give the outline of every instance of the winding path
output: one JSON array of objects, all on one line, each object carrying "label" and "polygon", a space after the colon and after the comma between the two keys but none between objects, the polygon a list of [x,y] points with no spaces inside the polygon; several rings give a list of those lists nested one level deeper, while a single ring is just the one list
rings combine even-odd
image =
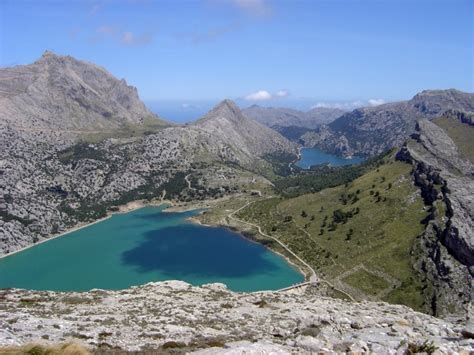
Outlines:
[{"label": "winding path", "polygon": [[[343,294],[348,297],[351,301],[355,302],[355,299],[351,295],[344,291],[335,287],[332,283],[326,280],[318,278],[314,269],[297,255],[283,243],[278,239],[263,232],[260,226],[253,223],[242,220],[234,216],[237,213],[257,201],[251,201],[234,211],[228,214],[228,218],[241,223],[246,224],[253,227],[257,229],[260,234],[275,241],[304,265],[311,271],[311,274],[308,281],[279,290],[280,291],[286,291],[315,283],[323,282],[335,290]],[[311,236],[307,232],[303,230],[309,236]]]},{"label": "winding path", "polygon": [[319,280],[314,269],[297,255],[292,251],[283,243],[275,237],[269,235],[263,232],[260,226],[240,219],[235,217],[234,215],[243,209],[256,202],[257,201],[251,201],[246,204],[238,209],[232,212],[228,216],[229,218],[235,221],[249,225],[257,229],[260,234],[275,241],[304,265],[312,272],[309,278],[309,283],[315,283],[319,281]]},{"label": "winding path", "polygon": [[191,186],[191,181],[189,180],[189,176],[192,174],[189,174],[184,177],[186,178],[184,178],[187,183],[189,189],[191,190],[195,190],[196,189]]}]

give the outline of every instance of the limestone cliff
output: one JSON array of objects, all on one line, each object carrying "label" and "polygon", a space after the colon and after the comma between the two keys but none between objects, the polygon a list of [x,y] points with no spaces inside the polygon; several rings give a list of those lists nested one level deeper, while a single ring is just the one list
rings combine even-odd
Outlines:
[{"label": "limestone cliff", "polygon": [[[417,254],[415,264],[422,276],[427,278],[434,286],[433,290],[425,290],[431,293],[431,306],[434,313],[442,315],[468,312],[473,297],[474,251],[474,164],[461,150],[461,146],[473,149],[474,129],[468,114],[452,110],[433,122],[426,120],[419,121],[412,137],[399,153],[397,158],[410,162],[413,166],[413,174],[415,183],[421,190],[425,203],[430,208],[431,213],[426,230],[419,239],[413,253]],[[465,135],[466,142],[457,134],[449,135],[455,128]]]}]

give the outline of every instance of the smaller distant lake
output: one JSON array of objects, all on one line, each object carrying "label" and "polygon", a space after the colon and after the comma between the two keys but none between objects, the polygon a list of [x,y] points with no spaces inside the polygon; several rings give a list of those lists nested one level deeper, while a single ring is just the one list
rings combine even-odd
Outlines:
[{"label": "smaller distant lake", "polygon": [[303,169],[308,169],[314,165],[321,165],[328,164],[332,166],[340,166],[356,164],[363,162],[364,158],[355,156],[349,159],[344,157],[331,154],[324,152],[317,148],[303,148],[301,151],[301,159],[295,165]]}]

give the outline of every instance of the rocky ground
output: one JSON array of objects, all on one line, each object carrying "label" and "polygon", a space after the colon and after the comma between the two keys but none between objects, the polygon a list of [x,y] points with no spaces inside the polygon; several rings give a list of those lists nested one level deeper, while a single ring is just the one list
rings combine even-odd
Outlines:
[{"label": "rocky ground", "polygon": [[371,302],[354,303],[318,296],[311,286],[301,294],[278,292],[236,293],[227,290],[221,283],[195,287],[180,281],[159,282],[120,291],[93,290],[83,293],[39,292],[15,289],[2,290],[0,296],[0,343],[5,346],[22,344],[30,342],[50,342],[79,341],[93,349],[151,350],[200,351],[207,353],[233,350],[237,352],[247,350],[283,353],[302,351],[338,353],[344,352],[405,353],[408,349],[422,351],[436,348],[436,353],[469,353],[474,351],[473,325],[465,322],[454,323],[415,312],[407,307]]},{"label": "rocky ground", "polygon": [[[473,279],[474,271],[474,166],[469,159],[462,155],[460,149],[462,142],[452,139],[446,131],[436,124],[427,120],[421,120],[418,124],[412,138],[398,154],[398,158],[410,162],[413,166],[413,174],[415,183],[420,189],[426,205],[430,208],[431,213],[425,230],[413,252],[418,257],[414,264],[417,270],[434,284],[431,304],[435,314],[448,314],[472,306],[474,284]],[[443,117],[450,126],[454,127],[460,124],[463,131],[474,132],[473,123],[461,122],[464,114],[459,115],[455,112],[450,112]]]}]

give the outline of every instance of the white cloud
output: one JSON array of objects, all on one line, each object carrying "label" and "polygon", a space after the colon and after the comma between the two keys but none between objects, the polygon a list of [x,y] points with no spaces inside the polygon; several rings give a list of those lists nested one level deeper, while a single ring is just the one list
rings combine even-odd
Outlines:
[{"label": "white cloud", "polygon": [[281,98],[289,96],[289,92],[286,90],[279,90],[279,92],[278,90],[274,96],[277,97]]},{"label": "white cloud", "polygon": [[268,91],[264,90],[259,90],[259,91],[252,93],[246,96],[245,97],[246,100],[257,101],[263,101],[272,99],[272,96]]},{"label": "white cloud", "polygon": [[186,103],[183,103],[181,106],[181,108],[186,109],[190,107],[190,104]]},{"label": "white cloud", "polygon": [[377,106],[381,105],[385,103],[385,100],[381,99],[369,99],[368,102],[370,106]]},{"label": "white cloud", "polygon": [[123,45],[128,46],[134,46],[147,45],[152,42],[153,36],[148,33],[144,33],[140,35],[137,35],[132,32],[128,31],[123,31],[118,27],[107,25],[103,25],[96,28],[95,32],[89,39],[90,43],[95,44],[107,40],[115,41]]},{"label": "white cloud", "polygon": [[112,26],[106,25],[102,25],[96,29],[96,32],[103,35],[114,35],[116,32],[116,28]]},{"label": "white cloud", "polygon": [[129,46],[141,45],[145,45],[149,44],[152,40],[152,36],[149,34],[143,34],[139,36],[134,35],[132,32],[127,31],[122,33],[121,40],[122,44]]},{"label": "white cloud", "polygon": [[133,44],[135,40],[134,36],[132,32],[124,32],[122,36],[122,43],[129,45]]},{"label": "white cloud", "polygon": [[95,16],[100,12],[102,11],[103,7],[103,3],[101,2],[94,2],[90,8],[89,13],[90,16]]},{"label": "white cloud", "polygon": [[177,33],[176,36],[177,38],[186,40],[193,44],[198,44],[215,40],[229,33],[237,31],[242,25],[238,22],[234,22],[224,26],[210,28],[206,30],[202,31],[190,32]]},{"label": "white cloud", "polygon": [[258,91],[250,94],[244,97],[245,100],[256,101],[264,101],[274,99],[280,99],[289,96],[289,91],[285,90],[280,90],[278,91],[274,94],[272,94],[266,90],[260,90]]},{"label": "white cloud", "polygon": [[230,2],[236,7],[241,10],[247,13],[247,14],[260,16],[269,14],[271,11],[270,5],[264,0],[231,0]]},{"label": "white cloud", "polygon": [[357,100],[353,101],[330,102],[319,102],[312,106],[311,105],[311,109],[316,108],[336,108],[346,110],[351,110],[362,107],[371,106],[377,106],[385,103],[385,100],[381,99],[370,99],[366,101]]},{"label": "white cloud", "polygon": [[355,108],[364,106],[364,102],[360,101],[349,101],[347,102],[319,102],[312,106],[311,108],[336,108],[346,110],[354,109]]}]

